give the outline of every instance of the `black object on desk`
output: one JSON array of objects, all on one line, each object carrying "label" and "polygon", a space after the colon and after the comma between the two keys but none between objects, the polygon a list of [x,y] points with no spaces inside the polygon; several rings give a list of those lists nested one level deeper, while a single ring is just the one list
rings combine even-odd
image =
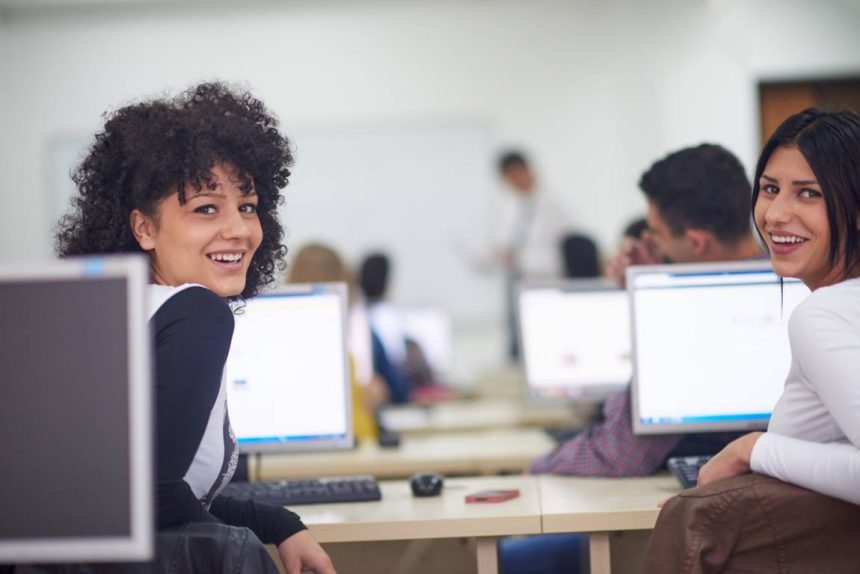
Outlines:
[{"label": "black object on desk", "polygon": [[667,459],[667,467],[680,483],[684,489],[694,488],[697,485],[699,469],[713,457],[709,456],[696,456],[674,457]]},{"label": "black object on desk", "polygon": [[380,447],[385,448],[396,448],[400,446],[401,437],[399,433],[388,428],[383,422],[381,409],[377,409],[373,416],[379,433],[377,441]]},{"label": "black object on desk", "polygon": [[419,473],[412,476],[410,480],[410,484],[413,495],[417,497],[427,497],[440,495],[443,485],[443,476],[433,473]]},{"label": "black object on desk", "polygon": [[400,434],[390,430],[381,428],[378,437],[378,443],[381,448],[396,448],[400,446]]},{"label": "black object on desk", "polygon": [[258,502],[280,506],[289,506],[305,504],[375,501],[381,499],[381,493],[378,483],[372,476],[328,477],[312,479],[300,479],[265,482],[234,482],[225,487],[223,495],[242,500],[252,499]]}]

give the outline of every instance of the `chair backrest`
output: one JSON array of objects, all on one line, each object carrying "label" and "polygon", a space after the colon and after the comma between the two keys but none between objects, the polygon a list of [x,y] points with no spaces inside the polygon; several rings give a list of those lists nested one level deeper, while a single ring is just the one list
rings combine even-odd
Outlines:
[{"label": "chair backrest", "polygon": [[597,246],[593,239],[585,235],[579,234],[568,234],[561,240],[561,247],[564,266],[565,278],[592,278],[600,276],[601,270]]}]

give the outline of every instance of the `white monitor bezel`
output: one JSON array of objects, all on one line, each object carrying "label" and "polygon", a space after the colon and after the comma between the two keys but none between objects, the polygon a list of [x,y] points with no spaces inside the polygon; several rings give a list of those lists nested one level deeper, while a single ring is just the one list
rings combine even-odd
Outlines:
[{"label": "white monitor bezel", "polygon": [[70,562],[143,561],[152,559],[154,552],[154,499],[152,443],[152,373],[151,338],[147,312],[147,285],[149,281],[149,260],[141,255],[112,255],[108,256],[79,257],[32,263],[11,264],[0,266],[0,282],[69,280],[94,278],[125,278],[127,286],[128,333],[129,432],[130,466],[130,536],[61,537],[35,538],[24,540],[0,540],[0,562]]},{"label": "white monitor bezel", "polygon": [[589,402],[600,401],[629,386],[630,380],[584,387],[571,385],[565,388],[565,392],[555,395],[539,392],[540,387],[533,385],[529,378],[529,371],[521,318],[522,310],[522,297],[527,291],[544,290],[550,290],[576,292],[625,292],[616,283],[606,279],[594,278],[596,279],[534,280],[521,281],[517,284],[515,314],[517,338],[520,351],[520,364],[524,388],[524,392],[529,400],[541,402],[546,401],[573,400]]},{"label": "white monitor bezel", "polygon": [[714,432],[736,432],[762,430],[766,429],[770,418],[742,419],[721,421],[680,423],[642,423],[639,410],[638,351],[636,332],[635,285],[637,277],[646,274],[675,274],[684,273],[695,274],[704,273],[708,274],[756,272],[767,272],[774,273],[769,259],[752,261],[684,264],[667,264],[629,267],[626,271],[626,283],[630,305],[633,375],[631,386],[632,404],[631,415],[634,434],[645,435],[680,434]]},{"label": "white monitor bezel", "polygon": [[[322,439],[310,441],[296,441],[276,440],[247,443],[240,442],[237,434],[237,440],[240,453],[245,454],[270,453],[286,453],[347,450],[354,448],[355,440],[352,407],[352,391],[350,377],[348,342],[349,325],[348,298],[348,288],[345,282],[319,282],[317,283],[290,284],[262,292],[254,299],[283,296],[311,296],[315,294],[336,295],[340,303],[342,331],[341,335],[345,396],[346,435],[342,438]],[[254,298],[245,303],[253,304]]]}]

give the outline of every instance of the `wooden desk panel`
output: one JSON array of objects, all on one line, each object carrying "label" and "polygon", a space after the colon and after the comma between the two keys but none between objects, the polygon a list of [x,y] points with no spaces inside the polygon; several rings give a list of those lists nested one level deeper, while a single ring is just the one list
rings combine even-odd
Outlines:
[{"label": "wooden desk panel", "polygon": [[[532,459],[551,450],[555,443],[540,429],[516,428],[463,433],[446,433],[403,437],[400,447],[395,449],[384,449],[373,443],[366,443],[351,451],[299,454],[263,455],[260,467],[260,475],[252,477],[261,480],[359,474],[370,474],[380,478],[398,478],[407,477],[416,472],[438,472],[443,474],[472,475],[492,474],[503,471],[522,471]],[[253,471],[255,464],[251,460],[250,465]]]},{"label": "wooden desk panel", "polygon": [[[295,508],[316,539],[322,543],[345,542],[367,542],[395,540],[422,540],[434,538],[477,538],[476,561],[478,574],[498,574],[497,541],[498,536],[536,534],[541,532],[540,504],[536,477],[529,476],[507,476],[501,477],[447,478],[440,497],[417,498],[412,495],[407,481],[390,481],[380,483],[383,499],[377,502],[319,505]],[[466,504],[465,496],[482,489],[520,489],[520,497],[499,503]]]},{"label": "wooden desk panel", "polygon": [[[490,537],[523,534],[536,534],[541,532],[540,505],[537,478],[530,476],[447,478],[441,495],[437,497],[417,498],[413,496],[407,480],[380,482],[383,499],[377,502],[317,505],[294,507],[319,543],[463,537]],[[520,489],[521,497],[499,503],[466,504],[464,499],[466,495],[485,489],[514,489]]]},{"label": "wooden desk panel", "polygon": [[539,482],[543,519],[543,533],[652,529],[659,513],[658,502],[667,499],[681,490],[677,481],[669,475],[659,475],[653,477],[631,478],[590,478],[547,476],[539,476]]},{"label": "wooden desk panel", "polygon": [[653,529],[659,514],[658,503],[677,493],[680,489],[678,482],[671,476],[661,475],[653,477],[610,479],[612,478],[592,478],[540,476],[539,483],[542,512],[542,529],[543,533],[581,532],[588,533],[589,539],[591,574],[611,574],[611,567],[609,535],[610,531]]},{"label": "wooden desk panel", "polygon": [[386,427],[404,435],[483,430],[527,426],[545,427],[550,426],[583,427],[593,419],[597,409],[596,405],[533,404],[520,400],[463,400],[440,403],[430,406],[411,405],[387,407],[381,414],[381,419]]}]

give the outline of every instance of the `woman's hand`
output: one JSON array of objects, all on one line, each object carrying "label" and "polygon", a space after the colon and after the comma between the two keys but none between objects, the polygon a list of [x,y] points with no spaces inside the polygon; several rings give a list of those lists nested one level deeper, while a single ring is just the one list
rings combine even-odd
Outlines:
[{"label": "woman's hand", "polygon": [[753,448],[758,439],[763,433],[759,432],[754,432],[737,439],[729,444],[702,467],[699,472],[698,479],[698,486],[702,486],[718,480],[744,474],[751,472],[750,461]]},{"label": "woman's hand", "polygon": [[299,574],[303,572],[311,571],[317,574],[336,574],[333,564],[328,556],[307,530],[303,530],[291,536],[278,545],[278,552],[288,574]]}]

